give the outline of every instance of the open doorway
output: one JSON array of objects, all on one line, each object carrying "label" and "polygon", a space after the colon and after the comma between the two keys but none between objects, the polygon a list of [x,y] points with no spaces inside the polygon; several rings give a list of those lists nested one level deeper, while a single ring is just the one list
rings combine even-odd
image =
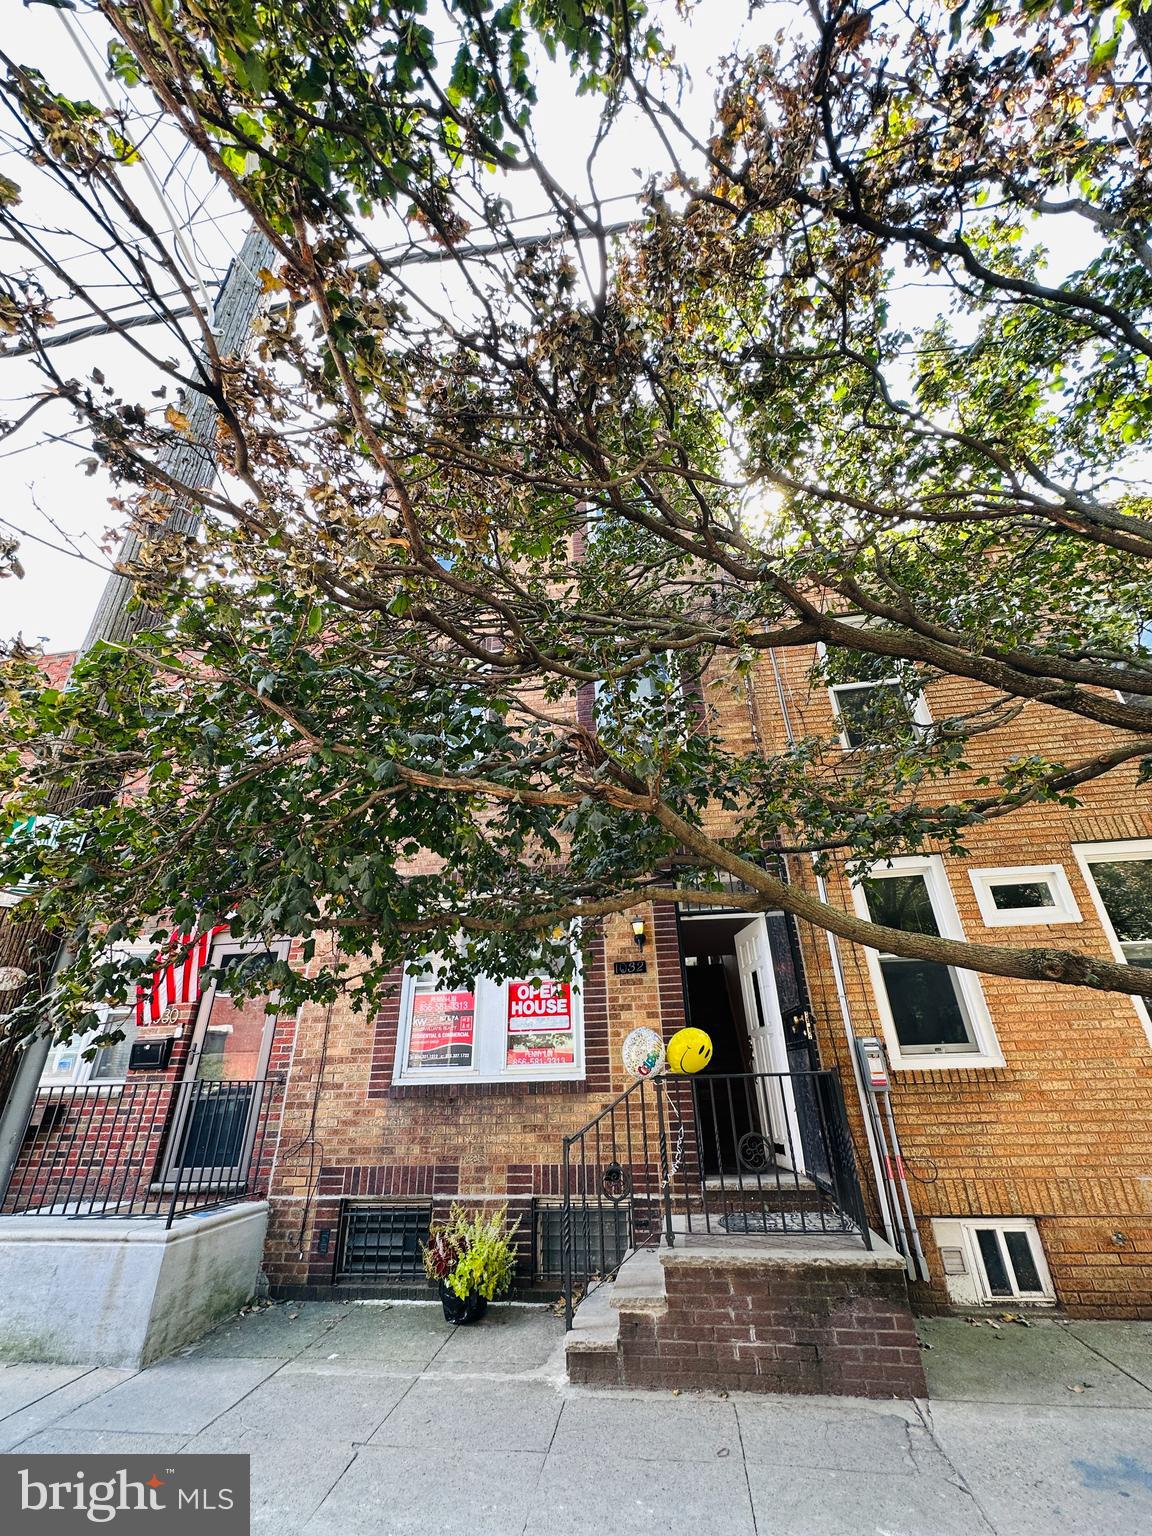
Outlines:
[{"label": "open doorway", "polygon": [[792,1171],[820,1176],[826,1163],[814,1086],[803,1074],[819,1066],[795,936],[785,914],[715,913],[696,915],[680,912],[680,929],[686,1006],[690,1023],[706,1031],[713,1040],[713,1056],[696,1093],[700,1153],[705,1177]]}]

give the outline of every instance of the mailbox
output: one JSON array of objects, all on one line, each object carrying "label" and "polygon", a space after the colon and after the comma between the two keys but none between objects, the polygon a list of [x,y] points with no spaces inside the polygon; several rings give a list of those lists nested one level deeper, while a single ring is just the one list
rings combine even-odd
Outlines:
[{"label": "mailbox", "polygon": [[174,1039],[170,1036],[160,1039],[138,1040],[131,1045],[129,1064],[129,1071],[153,1071],[165,1069],[169,1064]]}]

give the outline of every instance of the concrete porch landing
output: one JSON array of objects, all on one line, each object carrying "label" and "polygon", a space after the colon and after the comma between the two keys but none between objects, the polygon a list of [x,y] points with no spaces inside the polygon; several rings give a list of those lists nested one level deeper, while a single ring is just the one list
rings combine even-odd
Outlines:
[{"label": "concrete porch landing", "polygon": [[626,1260],[615,1280],[595,1288],[578,1306],[566,1348],[567,1369],[573,1383],[602,1386],[688,1387],[804,1394],[838,1393],[871,1397],[923,1396],[926,1392],[920,1351],[909,1306],[903,1259],[879,1239],[869,1251],[858,1238],[791,1235],[782,1237],[680,1235],[674,1246],[640,1250]]}]

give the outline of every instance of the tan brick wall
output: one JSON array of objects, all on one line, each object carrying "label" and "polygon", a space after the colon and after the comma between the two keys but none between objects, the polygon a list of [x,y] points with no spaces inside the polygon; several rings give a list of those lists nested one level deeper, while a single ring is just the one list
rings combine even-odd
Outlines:
[{"label": "tan brick wall", "polygon": [[[921,1234],[933,1274],[931,1294],[920,1299],[944,1305],[947,1293],[928,1218],[935,1216],[1035,1216],[1060,1304],[1081,1315],[1152,1316],[1152,1051],[1139,1006],[1126,996],[983,976],[980,981],[1006,1066],[994,1069],[902,1070],[894,1073],[893,1102]],[[1084,788],[1081,808],[1031,806],[970,832],[968,860],[945,857],[944,864],[966,938],[1011,946],[1053,945],[1086,953],[1110,954],[1109,942],[1073,852],[1073,843],[1152,837],[1152,800],[1132,767]],[[967,869],[1050,863],[1062,864],[1084,921],[1050,926],[985,928]],[[975,779],[1011,755],[1039,752],[1071,758],[1103,749],[1110,733],[1040,706],[1029,706],[1010,727],[973,740],[969,774],[950,784],[949,794],[975,787]],[[825,1063],[847,1055],[824,934],[807,929],[802,937]],[[786,658],[783,684],[796,731],[831,732],[833,715],[823,690],[810,690],[804,675],[807,658]],[[883,1033],[864,954],[857,946],[840,944],[854,1033]],[[979,697],[978,690],[950,679],[928,689],[929,711],[937,720]],[[782,730],[775,681],[766,667],[757,676],[756,705],[765,735]],[[789,859],[790,878],[816,889],[806,859]],[[847,882],[831,879],[828,898],[852,909]]]},{"label": "tan brick wall", "polygon": [[[919,1069],[895,1074],[894,1105],[933,1283],[921,1302],[944,1305],[943,1276],[929,1227],[931,1216],[1035,1216],[1061,1304],[1082,1315],[1152,1316],[1152,1050],[1134,1003],[1127,997],[985,978],[982,983],[1006,1066],[994,1069]],[[623,1086],[619,1042],[637,1024],[661,1024],[669,1034],[682,1020],[674,928],[645,909],[651,938],[644,977],[614,978],[611,962],[636,956],[627,915],[605,922],[606,987],[586,1004],[590,1082],[578,1084],[394,1090],[387,1020],[369,1021],[342,1003],[331,1011],[306,1008],[299,1022],[273,1194],[269,1267],[277,1284],[323,1284],[332,1274],[340,1200],[348,1195],[510,1198],[524,1209],[530,1196],[559,1194],[560,1138],[584,1124]],[[984,928],[963,861],[947,859],[948,874],[966,936],[998,944],[1054,943],[1089,953],[1107,952],[1107,942],[1072,852],[1072,842],[1152,835],[1149,792],[1128,769],[1083,790],[1084,807],[1024,809],[972,833],[970,866],[1062,863],[1085,920],[1053,928]],[[708,719],[738,751],[774,750],[786,739],[773,669],[765,662],[749,680],[716,671],[706,688]],[[978,737],[971,746],[969,775],[947,786],[957,794],[1009,754],[1060,749],[1066,757],[1099,749],[1109,741],[1108,732],[1031,705],[1008,729]],[[840,1068],[866,1186],[871,1176],[825,934],[807,929],[802,939],[823,1064]],[[828,697],[806,683],[807,655],[781,657],[784,694],[795,731],[832,732]],[[841,945],[852,1030],[862,1035],[882,1032],[863,951]],[[956,712],[980,693],[951,679],[928,691],[933,718]],[[805,858],[789,858],[790,879],[813,885]],[[832,879],[830,898],[852,906],[845,882]],[[328,1255],[317,1253],[317,1233],[331,1233]]]}]

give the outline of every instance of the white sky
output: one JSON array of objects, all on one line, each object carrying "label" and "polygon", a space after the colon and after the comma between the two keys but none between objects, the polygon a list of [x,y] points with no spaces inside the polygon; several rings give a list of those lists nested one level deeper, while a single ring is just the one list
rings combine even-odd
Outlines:
[{"label": "white sky", "polygon": [[[113,490],[102,471],[88,478],[81,463],[88,453],[82,439],[39,444],[29,434],[0,448],[0,532],[20,531],[24,580],[0,580],[0,639],[21,633],[27,641],[42,640],[48,650],[70,649],[80,644],[107,573],[108,561],[99,548],[104,532],[118,521],[107,500]],[[151,138],[144,147],[149,164],[164,186],[172,217],[157,215],[162,226],[185,224],[200,272],[208,284],[222,276],[230,251],[244,237],[245,216],[217,196],[211,208],[194,211],[204,184],[188,151],[174,169],[171,158],[180,145]],[[57,90],[99,101],[91,69],[71,38],[62,13],[44,6],[8,10],[5,44],[19,61],[39,66]],[[558,67],[542,88],[538,131],[550,162],[565,176],[581,176],[598,109],[594,99],[579,100]],[[687,29],[676,23],[681,53],[696,79],[693,115],[704,123],[714,87],[706,64],[749,35],[745,0],[707,0]],[[55,351],[58,367],[70,377],[84,378],[95,366],[145,399],[152,382],[116,340],[96,339]],[[0,164],[25,190],[25,202],[47,225],[70,230],[68,201],[48,183],[33,186],[27,167],[9,155]],[[609,177],[602,166],[598,190],[602,198],[636,190],[650,158],[642,130],[628,136],[627,151]],[[24,360],[0,357],[0,416],[15,416],[27,391],[40,383],[35,370]],[[67,12],[67,23],[88,40],[89,58],[103,75],[100,19]],[[158,206],[140,171],[134,171],[133,192],[151,210]],[[763,9],[753,19],[756,37],[765,35],[770,17]],[[83,317],[58,308],[59,332]],[[57,412],[51,424],[56,432],[64,430],[64,417]],[[58,549],[64,538],[72,542],[71,553]],[[625,215],[628,204],[605,211]],[[119,86],[107,85],[119,100]]]},{"label": "white sky", "polygon": [[[30,431],[16,444],[0,445],[0,534],[20,530],[25,580],[0,580],[0,640],[21,632],[27,641],[42,640],[48,650],[71,649],[81,642],[109,566],[99,547],[103,533],[118,520],[107,504],[112,488],[101,471],[89,478],[81,465],[89,450],[81,439],[38,443]],[[139,169],[131,172],[133,193],[162,227],[180,225],[202,279],[211,287],[223,275],[230,253],[243,239],[246,218],[199,174],[190,151],[158,134],[143,145],[150,167],[165,184],[166,209],[162,210]],[[754,43],[805,11],[788,0],[759,9],[748,20],[746,0],[705,0],[686,22],[676,22],[670,2],[654,7],[673,28],[678,54],[696,80],[685,111],[697,129],[706,125],[714,91],[712,62],[736,46]],[[18,60],[42,67],[52,85],[68,93],[99,99],[91,69],[67,32],[69,25],[88,39],[89,57],[102,75],[99,18],[35,6],[8,9],[5,44]],[[599,108],[594,98],[578,100],[561,68],[554,67],[542,82],[537,134],[547,161],[569,187],[580,183]],[[103,338],[73,345],[54,354],[65,376],[84,378],[98,365],[131,398],[146,400],[155,380],[120,340]],[[597,191],[605,198],[636,191],[649,167],[666,163],[649,129],[636,121],[619,129],[617,158],[600,162]],[[0,145],[0,167],[25,187],[25,202],[47,226],[72,231],[75,219],[62,193],[45,182],[34,184],[25,165],[4,156]],[[39,376],[25,360],[0,357],[0,417],[14,415]],[[906,296],[921,319],[929,318],[937,303],[924,293]],[[60,332],[83,319],[74,306],[58,310]],[[627,202],[606,210],[606,216],[625,216]],[[88,273],[94,258],[73,247]],[[49,425],[64,431],[64,416],[58,411]],[[63,538],[72,542],[71,553],[56,548]],[[110,304],[132,295],[105,294]],[[203,192],[210,193],[209,205],[200,207]],[[517,213],[536,208],[516,202]],[[443,281],[424,268],[428,282]]]}]

